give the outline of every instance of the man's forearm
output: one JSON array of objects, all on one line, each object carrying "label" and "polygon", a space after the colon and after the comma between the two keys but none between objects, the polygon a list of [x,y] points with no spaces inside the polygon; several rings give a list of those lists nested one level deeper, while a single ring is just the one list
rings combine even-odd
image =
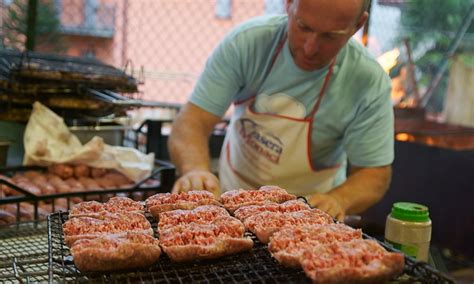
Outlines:
[{"label": "man's forearm", "polygon": [[391,178],[391,166],[383,166],[385,167],[367,168],[358,168],[351,174],[343,184],[329,192],[329,195],[333,196],[341,203],[347,214],[356,214],[364,211],[375,204],[380,201],[388,189]]},{"label": "man's forearm", "polygon": [[221,119],[205,112],[192,104],[187,104],[173,123],[173,127],[168,142],[168,149],[170,153],[171,161],[174,163],[179,174],[183,174],[191,170],[210,170],[210,163],[208,143],[209,136],[214,126]]},{"label": "man's forearm", "polygon": [[168,147],[172,163],[176,166],[177,171],[181,175],[189,171],[194,169],[209,170],[210,168],[209,154],[207,138],[199,137],[201,135],[196,135],[193,130],[192,130],[187,127],[173,131],[173,134],[169,136]]}]

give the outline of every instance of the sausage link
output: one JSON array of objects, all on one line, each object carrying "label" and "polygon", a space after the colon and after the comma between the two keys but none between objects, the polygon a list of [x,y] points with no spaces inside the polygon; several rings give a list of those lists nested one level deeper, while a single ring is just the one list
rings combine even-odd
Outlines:
[{"label": "sausage link", "polygon": [[54,164],[48,167],[48,171],[53,174],[55,174],[59,176],[64,179],[66,179],[70,178],[74,176],[74,168],[71,166],[63,164]]},{"label": "sausage link", "polygon": [[74,175],[76,178],[85,177],[90,177],[91,172],[90,167],[89,167],[85,165],[76,165],[74,168]]},{"label": "sausage link", "polygon": [[101,168],[91,168],[91,177],[94,178],[98,178],[104,176],[108,171],[107,169]]}]

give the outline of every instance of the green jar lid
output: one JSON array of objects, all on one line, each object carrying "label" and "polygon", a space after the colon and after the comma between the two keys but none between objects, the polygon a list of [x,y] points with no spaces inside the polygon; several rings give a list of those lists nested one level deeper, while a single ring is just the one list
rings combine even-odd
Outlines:
[{"label": "green jar lid", "polygon": [[397,219],[405,221],[420,222],[425,222],[430,221],[428,207],[420,204],[407,202],[398,202],[393,204],[391,213],[391,217]]}]

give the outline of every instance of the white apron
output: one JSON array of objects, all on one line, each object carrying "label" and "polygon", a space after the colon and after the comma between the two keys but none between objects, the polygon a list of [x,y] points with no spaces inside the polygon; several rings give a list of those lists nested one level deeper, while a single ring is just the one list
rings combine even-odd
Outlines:
[{"label": "white apron", "polygon": [[[273,114],[259,113],[255,112],[252,106],[255,101],[255,96],[243,102],[235,104],[234,113],[227,129],[227,134],[222,149],[219,166],[219,177],[223,191],[241,188],[246,189],[254,189],[264,185],[277,185],[298,196],[303,196],[307,197],[317,192],[322,193],[327,192],[332,189],[339,165],[328,169],[318,170],[312,165],[311,156],[312,124],[317,123],[314,119],[332,74],[335,59],[331,64],[322,86],[317,100],[311,112],[303,119]],[[270,69],[278,56],[286,38],[284,38],[275,52]]]}]

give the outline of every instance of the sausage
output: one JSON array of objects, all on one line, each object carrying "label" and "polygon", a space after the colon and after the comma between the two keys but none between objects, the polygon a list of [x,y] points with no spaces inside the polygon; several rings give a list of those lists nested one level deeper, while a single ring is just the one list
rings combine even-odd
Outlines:
[{"label": "sausage", "polygon": [[85,189],[90,190],[97,190],[101,189],[101,186],[93,179],[86,177],[82,177],[77,180],[83,185]]},{"label": "sausage", "polygon": [[71,192],[72,190],[70,185],[58,176],[53,174],[48,174],[47,177],[48,182],[55,188],[57,193],[64,193]]},{"label": "sausage", "polygon": [[21,175],[17,174],[13,176],[12,179],[15,185],[21,188],[26,190],[31,193],[35,195],[41,195],[41,189],[39,188],[28,179]]},{"label": "sausage", "polygon": [[94,178],[94,181],[102,187],[100,188],[107,189],[115,189],[116,187],[116,182],[112,179],[108,179],[105,177],[102,177],[98,178]]},{"label": "sausage", "polygon": [[120,173],[116,172],[111,172],[104,175],[104,178],[109,179],[114,181],[115,185],[119,188],[124,187],[122,186],[133,184],[133,182],[124,175]]},{"label": "sausage", "polygon": [[16,221],[16,216],[10,212],[2,209],[0,209],[0,224],[4,224],[15,223]]},{"label": "sausage", "polygon": [[[21,203],[20,206],[21,210],[23,210],[26,212],[30,213],[32,217],[33,220],[34,218],[35,207],[33,204],[25,203]],[[40,205],[38,205],[38,220],[42,220],[46,219],[49,214],[50,213],[46,210],[42,209]]]},{"label": "sausage", "polygon": [[30,170],[23,173],[23,175],[27,178],[31,180],[32,179],[40,176],[44,176],[45,175],[41,173],[38,171]]},{"label": "sausage", "polygon": [[33,172],[31,171],[23,174],[24,177],[32,182],[36,182],[41,183],[47,182],[47,179],[45,175],[37,173],[33,174]]},{"label": "sausage", "polygon": [[[101,190],[102,188],[94,179],[90,178],[82,177],[84,178],[80,178],[79,181],[86,189],[87,190],[92,191],[97,190]],[[86,200],[90,201],[91,200],[101,200],[101,195],[97,195],[93,194],[95,195],[88,195],[86,198]],[[102,196],[102,198],[107,198],[106,196]]]},{"label": "sausage", "polygon": [[59,199],[56,199],[54,203],[54,212],[53,209],[53,204],[51,203],[43,203],[45,202],[40,203],[39,207],[41,208],[42,212],[45,212],[52,213],[60,211],[67,211],[67,202],[63,201],[58,201],[62,199],[66,200],[63,198]]},{"label": "sausage", "polygon": [[[0,197],[3,197],[13,195],[19,195],[21,194],[15,191],[10,187],[8,185],[0,183]],[[2,179],[6,181],[11,184],[15,184],[15,182],[10,178],[6,176],[2,175],[0,175],[0,179]]]},{"label": "sausage", "polygon": [[80,183],[77,179],[73,178],[68,178],[70,179],[66,179],[65,181],[70,187],[72,191],[73,192],[77,192],[84,191],[86,189],[83,184]]},{"label": "sausage", "polygon": [[76,178],[85,177],[90,177],[90,175],[91,171],[89,167],[85,165],[76,165],[74,168],[74,175]]},{"label": "sausage", "polygon": [[[55,187],[57,193],[64,193],[75,192],[79,191],[84,190],[83,188],[74,190],[75,189],[66,182],[66,181],[62,180],[59,176],[51,174],[48,174],[48,180],[51,185]],[[83,200],[79,197],[71,197],[70,199],[73,203],[77,203],[82,201]],[[80,185],[80,183],[76,181],[79,185]],[[75,179],[70,178],[74,181]]]},{"label": "sausage", "polygon": [[104,176],[108,171],[107,169],[101,168],[91,168],[91,177],[94,178],[98,178]]},{"label": "sausage", "polygon": [[68,202],[67,198],[59,198],[54,201],[55,205],[55,208],[56,212],[60,211],[67,211],[73,204],[71,200],[69,205],[68,207]]},{"label": "sausage", "polygon": [[[20,193],[7,185],[0,185],[0,191],[3,193],[0,193],[1,196],[4,197],[9,196],[22,195],[22,193]],[[16,183],[12,182],[10,183],[14,184]]]},{"label": "sausage", "polygon": [[49,183],[45,175],[39,175],[29,180],[40,189],[42,194],[45,195],[55,194],[57,192],[55,187]]},{"label": "sausage", "polygon": [[[26,207],[22,204],[20,204],[19,214],[20,220],[17,220],[18,221],[30,221],[34,219],[34,211],[29,208]],[[3,209],[8,212],[14,215],[16,221],[17,212],[18,209],[17,204],[5,204],[7,205],[3,205]]]},{"label": "sausage", "polygon": [[55,174],[59,176],[64,179],[66,179],[70,178],[74,176],[74,168],[71,166],[63,164],[54,164],[48,167],[49,174],[50,173]]}]

